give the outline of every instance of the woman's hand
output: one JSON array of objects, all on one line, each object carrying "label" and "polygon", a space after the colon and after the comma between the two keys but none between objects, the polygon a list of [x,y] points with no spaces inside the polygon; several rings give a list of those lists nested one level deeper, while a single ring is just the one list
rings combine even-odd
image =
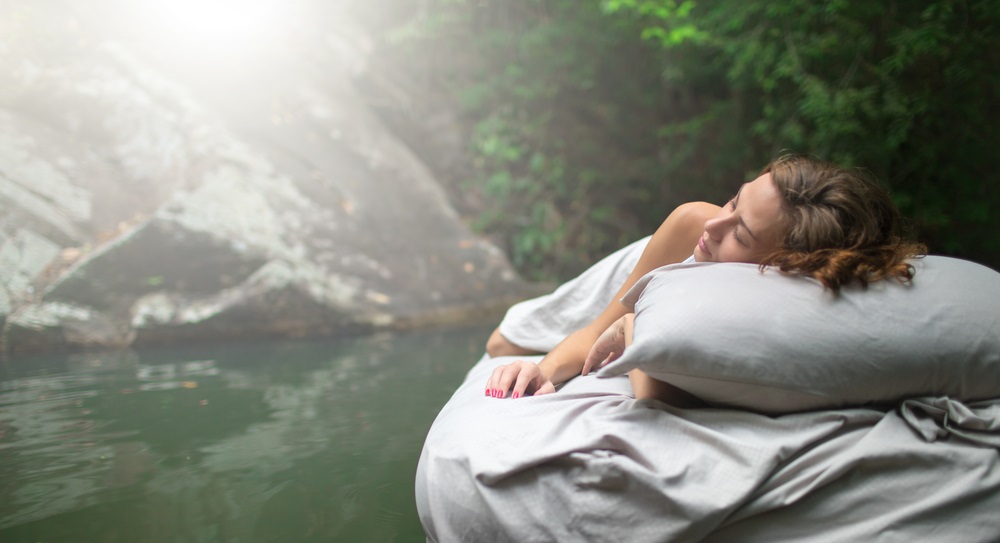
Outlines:
[{"label": "woman's hand", "polygon": [[626,348],[631,342],[631,332],[634,314],[628,313],[613,323],[600,335],[592,347],[584,363],[581,375],[586,375],[592,370],[596,370],[617,359],[621,356]]},{"label": "woman's hand", "polygon": [[512,363],[497,367],[493,372],[487,384],[486,395],[496,398],[505,398],[510,391],[512,398],[516,399],[524,395],[541,395],[555,392],[555,388],[550,378],[543,373],[537,364],[518,360]]}]

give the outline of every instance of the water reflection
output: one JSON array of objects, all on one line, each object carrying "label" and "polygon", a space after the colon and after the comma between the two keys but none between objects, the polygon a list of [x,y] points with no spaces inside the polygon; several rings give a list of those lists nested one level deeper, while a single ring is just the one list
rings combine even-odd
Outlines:
[{"label": "water reflection", "polygon": [[14,360],[0,367],[0,541],[423,541],[413,502],[412,480],[419,448],[432,419],[480,353],[488,329],[463,330],[323,341],[242,344],[136,353],[98,354]]}]

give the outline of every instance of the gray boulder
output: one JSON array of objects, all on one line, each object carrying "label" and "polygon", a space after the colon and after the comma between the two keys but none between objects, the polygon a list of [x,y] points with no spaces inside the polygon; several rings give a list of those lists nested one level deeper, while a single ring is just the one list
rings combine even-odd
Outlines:
[{"label": "gray boulder", "polygon": [[220,338],[332,334],[490,319],[529,291],[497,248],[473,235],[450,205],[428,168],[375,117],[353,81],[363,71],[370,45],[347,17],[333,17],[328,25],[296,42],[257,51],[251,62],[233,52],[205,52],[204,58],[166,49],[125,22],[110,22],[106,11],[118,2],[89,2],[86,12],[68,2],[48,2],[18,14],[22,30],[0,37],[0,318],[6,351],[129,346]]}]

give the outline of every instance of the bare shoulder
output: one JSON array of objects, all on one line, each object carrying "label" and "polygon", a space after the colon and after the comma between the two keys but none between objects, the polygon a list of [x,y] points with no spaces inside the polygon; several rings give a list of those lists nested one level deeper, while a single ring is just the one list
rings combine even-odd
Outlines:
[{"label": "bare shoulder", "polygon": [[642,256],[633,271],[637,278],[651,270],[664,265],[680,262],[690,256],[703,233],[705,222],[718,214],[719,207],[705,202],[692,202],[680,205],[671,213],[653,235]]},{"label": "bare shoulder", "polygon": [[673,220],[679,223],[697,225],[699,228],[706,221],[716,216],[720,207],[714,204],[698,201],[700,202],[690,202],[679,205],[669,216],[667,220]]},{"label": "bare shoulder", "polygon": [[705,222],[717,216],[721,207],[705,202],[688,202],[680,205],[671,212],[658,230],[659,237],[695,236],[700,237],[703,231]]}]

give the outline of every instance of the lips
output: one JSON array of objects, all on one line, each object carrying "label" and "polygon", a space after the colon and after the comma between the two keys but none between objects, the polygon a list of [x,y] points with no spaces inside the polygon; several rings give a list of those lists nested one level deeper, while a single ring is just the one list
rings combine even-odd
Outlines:
[{"label": "lips", "polygon": [[701,251],[707,255],[710,256],[712,255],[711,251],[708,248],[704,238],[700,238],[702,239],[699,239],[698,246]]}]

